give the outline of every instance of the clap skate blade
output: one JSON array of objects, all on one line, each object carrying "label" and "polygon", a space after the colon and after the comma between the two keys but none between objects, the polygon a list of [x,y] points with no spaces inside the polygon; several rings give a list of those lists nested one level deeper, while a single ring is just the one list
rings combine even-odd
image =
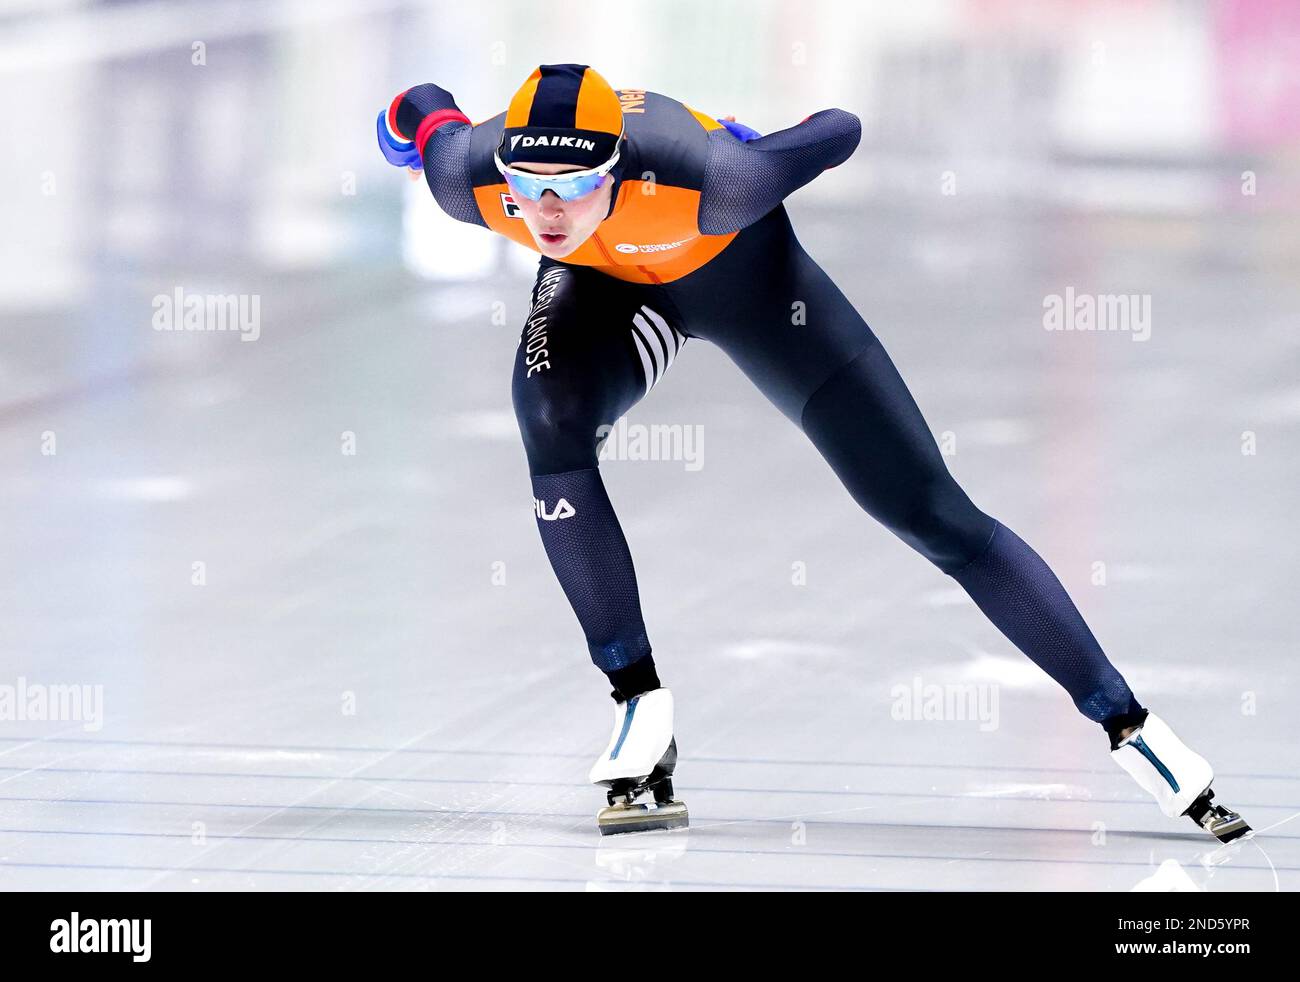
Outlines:
[{"label": "clap skate blade", "polygon": [[1215,792],[1207,788],[1193,803],[1185,813],[1206,831],[1215,836],[1220,842],[1227,843],[1252,834],[1253,831],[1240,815],[1223,806],[1210,804]]},{"label": "clap skate blade", "polygon": [[[673,799],[672,780],[665,778],[652,785],[616,782],[607,795],[609,806],[597,812],[598,829],[602,835],[689,827],[689,818],[686,803]],[[636,798],[650,790],[654,799],[654,804],[637,802]]]}]

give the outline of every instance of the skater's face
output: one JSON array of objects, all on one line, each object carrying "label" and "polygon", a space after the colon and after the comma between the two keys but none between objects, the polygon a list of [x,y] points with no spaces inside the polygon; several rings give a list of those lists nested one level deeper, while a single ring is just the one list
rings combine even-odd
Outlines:
[{"label": "skater's face", "polygon": [[[614,179],[607,176],[600,188],[571,201],[564,201],[554,191],[546,190],[538,201],[532,201],[521,195],[512,195],[525,223],[542,254],[552,259],[560,259],[572,253],[588,239],[608,213]],[[583,169],[563,164],[520,163],[510,165],[515,169],[537,174],[555,175]]]}]

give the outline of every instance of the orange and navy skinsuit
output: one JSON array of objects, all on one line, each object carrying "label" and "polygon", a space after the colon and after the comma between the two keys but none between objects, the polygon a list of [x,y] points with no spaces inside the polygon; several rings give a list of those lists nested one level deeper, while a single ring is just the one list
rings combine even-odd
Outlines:
[{"label": "orange and navy skinsuit", "polygon": [[[818,112],[796,126],[744,144],[716,120],[665,95],[638,89],[617,89],[623,108],[626,139],[609,213],[591,238],[562,260],[567,264],[590,266],[618,279],[641,283],[668,283],[703,266],[726,248],[738,231],[774,209],[787,195],[850,156],[861,138],[858,117],[837,108]],[[532,249],[537,249],[493,160],[507,113],[502,113],[474,126],[450,114],[418,134],[426,141],[419,144],[429,187],[442,209],[457,220],[482,225]]]},{"label": "orange and navy skinsuit", "polygon": [[[598,450],[611,428],[661,377],[689,337],[716,343],[783,413],[800,426],[860,506],[959,584],[1003,634],[1067,690],[1080,712],[1116,734],[1145,714],[1046,562],[1013,532],[976,507],[951,475],[923,416],[887,353],[859,313],[796,239],[782,203],[786,196],[851,155],[859,140],[858,118],[837,108],[816,113],[794,127],[743,143],[716,121],[663,94],[621,89],[626,145],[609,214],[589,241],[561,261],[543,258],[516,360],[512,395],[529,463],[537,524],[554,571],[585,632],[591,658],[624,699],[658,685],[628,547],[598,472]],[[486,227],[536,249],[493,162],[506,113],[472,126],[440,88],[442,102],[428,101],[389,124],[395,133],[415,131],[428,184],[441,207],[454,218]],[[790,513],[774,524],[800,518],[797,493]],[[797,488],[802,475],[783,475]]]}]

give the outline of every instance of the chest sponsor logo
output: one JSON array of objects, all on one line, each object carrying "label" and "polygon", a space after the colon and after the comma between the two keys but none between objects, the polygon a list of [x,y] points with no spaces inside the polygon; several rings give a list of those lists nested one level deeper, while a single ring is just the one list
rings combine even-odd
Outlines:
[{"label": "chest sponsor logo", "polygon": [[645,244],[619,243],[614,246],[618,252],[626,254],[663,252],[678,248],[692,240],[694,236],[685,239],[667,243]]}]

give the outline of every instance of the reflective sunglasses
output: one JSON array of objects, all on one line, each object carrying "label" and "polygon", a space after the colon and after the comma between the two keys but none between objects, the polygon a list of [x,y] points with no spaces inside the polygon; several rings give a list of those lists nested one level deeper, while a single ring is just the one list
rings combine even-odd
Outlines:
[{"label": "reflective sunglasses", "polygon": [[609,173],[618,161],[620,154],[616,151],[610,159],[596,168],[553,175],[534,174],[517,170],[503,163],[498,154],[494,153],[495,166],[503,176],[512,193],[534,201],[539,201],[547,190],[551,190],[564,201],[569,202],[581,198],[603,186]]}]

